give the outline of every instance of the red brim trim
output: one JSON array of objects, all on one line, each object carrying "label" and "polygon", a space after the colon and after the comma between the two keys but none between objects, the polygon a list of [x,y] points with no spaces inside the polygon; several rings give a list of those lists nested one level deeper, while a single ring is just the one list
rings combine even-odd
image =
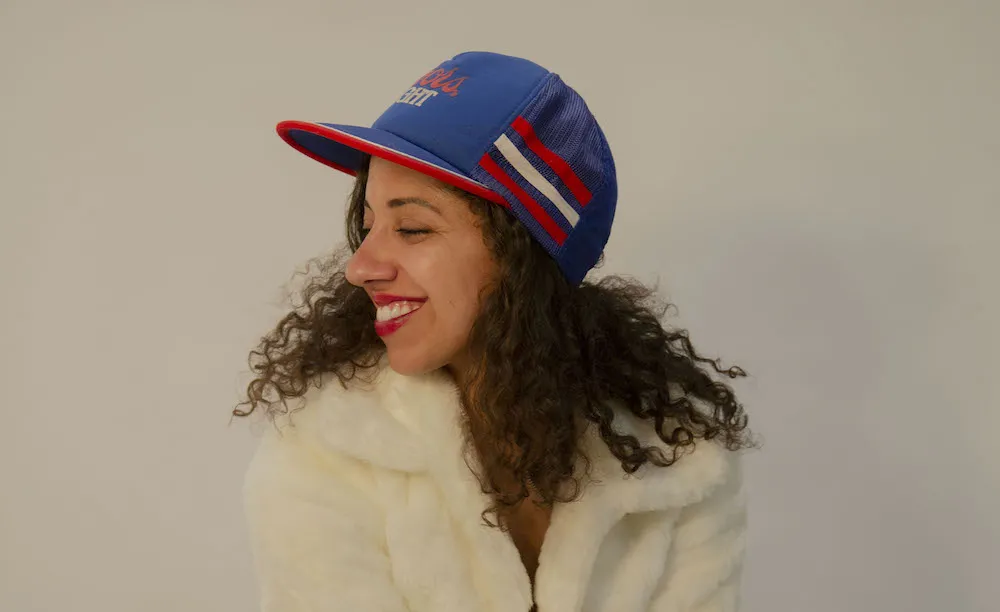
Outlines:
[{"label": "red brim trim", "polygon": [[445,169],[408,155],[344,132],[319,124],[302,121],[291,120],[277,123],[276,130],[279,136],[293,148],[316,161],[352,176],[356,176],[356,171],[330,161],[309,150],[294,140],[290,132],[295,131],[302,131],[323,137],[368,154],[384,159],[427,175],[492,202],[509,208],[509,204],[498,194],[479,183]]}]

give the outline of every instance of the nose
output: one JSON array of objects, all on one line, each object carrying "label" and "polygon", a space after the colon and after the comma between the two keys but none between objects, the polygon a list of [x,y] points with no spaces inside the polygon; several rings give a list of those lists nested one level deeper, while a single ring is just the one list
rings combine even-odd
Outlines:
[{"label": "nose", "polygon": [[348,262],[345,275],[348,282],[359,287],[374,281],[390,281],[395,279],[397,268],[387,246],[383,244],[386,240],[375,231],[371,231],[365,238]]}]

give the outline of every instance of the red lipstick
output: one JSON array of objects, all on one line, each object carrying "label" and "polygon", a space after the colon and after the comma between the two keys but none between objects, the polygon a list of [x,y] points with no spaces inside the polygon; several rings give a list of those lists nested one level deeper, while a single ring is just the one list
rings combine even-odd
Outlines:
[{"label": "red lipstick", "polygon": [[[376,320],[374,323],[376,334],[383,338],[396,331],[406,323],[412,315],[416,313],[419,307],[417,309],[389,320]],[[377,293],[372,295],[372,299],[377,307],[385,307],[397,302],[408,302],[412,304],[421,304],[427,301],[427,298],[421,298],[407,297],[384,293]]]},{"label": "red lipstick", "polygon": [[375,321],[375,330],[377,335],[381,337],[387,336],[393,333],[403,326],[415,311],[388,321]]},{"label": "red lipstick", "polygon": [[408,297],[384,293],[374,293],[371,297],[377,307],[385,306],[398,301],[405,301],[419,303],[425,302],[427,298]]}]

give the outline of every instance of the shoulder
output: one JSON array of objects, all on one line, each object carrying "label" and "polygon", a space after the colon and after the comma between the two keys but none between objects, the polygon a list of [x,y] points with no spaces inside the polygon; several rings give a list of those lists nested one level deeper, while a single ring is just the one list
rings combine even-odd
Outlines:
[{"label": "shoulder", "polygon": [[[340,442],[351,439],[350,412],[364,410],[364,399],[372,390],[359,385],[341,386],[335,378],[307,392],[296,405],[289,404],[290,413],[265,424],[257,450],[246,472],[243,491],[245,517],[261,590],[262,610],[313,610],[327,607],[356,610],[405,610],[405,605],[396,590],[385,551],[385,506],[379,495],[381,470]],[[358,443],[358,448],[377,453],[370,444]]]},{"label": "shoulder", "polygon": [[266,457],[275,452],[292,452],[297,449],[328,457],[335,461],[339,458],[353,458],[375,466],[406,471],[419,470],[423,461],[423,449],[418,439],[419,425],[410,418],[421,404],[434,402],[432,394],[436,386],[419,378],[409,380],[381,364],[371,370],[359,372],[344,384],[335,375],[328,373],[315,378],[301,397],[289,401],[287,414],[278,414],[267,426],[261,440],[260,453]]},{"label": "shoulder", "polygon": [[[371,476],[374,471],[383,470],[412,473],[425,471],[435,447],[443,436],[457,436],[453,428],[459,408],[457,391],[448,377],[440,372],[418,376],[405,376],[395,373],[383,363],[373,369],[362,373],[343,384],[334,374],[326,374],[313,380],[302,397],[289,401],[287,414],[281,414],[264,424],[260,442],[247,474],[247,487],[262,486],[272,480],[301,479],[305,473],[317,478],[352,480],[359,472]],[[283,472],[296,471],[294,478]]]},{"label": "shoulder", "polygon": [[279,516],[287,510],[287,505],[310,501],[325,506],[344,506],[344,500],[354,497],[370,488],[372,477],[370,466],[346,453],[332,449],[324,444],[318,429],[319,416],[308,410],[264,423],[257,448],[245,472],[243,491],[247,512],[264,517],[272,515]]}]

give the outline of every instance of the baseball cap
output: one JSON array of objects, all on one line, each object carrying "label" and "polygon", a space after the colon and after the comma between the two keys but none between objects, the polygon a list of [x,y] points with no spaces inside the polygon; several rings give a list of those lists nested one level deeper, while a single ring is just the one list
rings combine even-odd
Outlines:
[{"label": "baseball cap", "polygon": [[617,182],[614,160],[603,132],[581,96],[554,73],[526,59],[496,53],[476,51],[458,54],[418,78],[370,127],[303,121],[281,121],[276,131],[289,145],[310,157],[340,171],[355,175],[366,153],[408,167],[507,208],[556,261],[568,281],[577,286],[599,259],[609,238],[617,200]]}]

